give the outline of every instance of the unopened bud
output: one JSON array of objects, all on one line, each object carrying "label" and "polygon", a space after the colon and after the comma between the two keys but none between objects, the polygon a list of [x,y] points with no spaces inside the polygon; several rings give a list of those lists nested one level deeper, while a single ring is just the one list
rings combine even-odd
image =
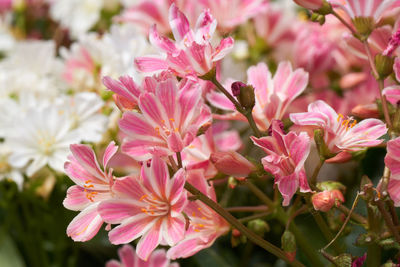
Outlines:
[{"label": "unopened bud", "polygon": [[228,182],[228,186],[232,189],[236,188],[236,187],[238,183],[237,179],[236,179],[233,177],[229,177]]},{"label": "unopened bud", "polygon": [[375,26],[374,18],[372,17],[356,17],[351,21],[353,21],[353,25],[354,25],[357,31],[360,35],[361,42],[362,41],[367,40],[367,39],[373,30],[374,30]]},{"label": "unopened bud", "polygon": [[262,237],[264,236],[264,234],[270,230],[269,225],[264,221],[260,219],[255,219],[257,220],[253,220],[248,223],[248,228],[252,230],[253,232]]},{"label": "unopened bud", "polygon": [[350,254],[344,253],[336,257],[334,257],[334,262],[336,266],[352,266],[352,258]]},{"label": "unopened bud", "polygon": [[357,106],[353,108],[351,112],[356,116],[363,119],[368,118],[379,118],[379,109],[377,104],[376,103],[372,103],[372,104],[361,105],[357,105]]},{"label": "unopened bud", "polygon": [[344,203],[344,199],[343,195],[340,190],[327,190],[314,194],[312,197],[312,203],[314,207],[315,210],[319,210],[325,212],[329,211],[334,205],[339,206],[343,201]]},{"label": "unopened bud", "polygon": [[202,135],[209,129],[212,124],[211,122],[207,122],[205,123],[201,126],[197,132],[196,136],[197,135],[198,136]]},{"label": "unopened bud", "polygon": [[290,231],[286,230],[283,234],[281,238],[281,245],[283,250],[290,261],[293,261],[295,258],[297,246],[296,248],[296,240],[294,235]]},{"label": "unopened bud", "polygon": [[210,155],[210,160],[214,165],[217,169],[219,171],[225,174],[233,176],[237,178],[246,177],[253,171],[255,170],[255,166],[249,161],[244,157],[238,153],[233,151],[227,152],[215,152]]},{"label": "unopened bud", "polygon": [[344,163],[350,161],[352,158],[353,157],[351,153],[345,151],[341,151],[343,152],[340,152],[336,155],[334,157],[330,158],[325,161],[327,163]]},{"label": "unopened bud", "polygon": [[255,98],[254,89],[251,85],[247,85],[241,82],[234,82],[231,87],[233,95],[237,98],[242,107],[246,110],[251,111],[253,108],[255,104]]},{"label": "unopened bud", "polygon": [[384,79],[392,73],[393,71],[394,58],[380,54],[377,54],[375,57],[375,63],[377,72],[379,76],[378,78],[382,80]]},{"label": "unopened bud", "polygon": [[318,22],[321,26],[322,25],[325,23],[325,16],[317,13],[313,13],[311,16],[311,20],[314,22]]}]

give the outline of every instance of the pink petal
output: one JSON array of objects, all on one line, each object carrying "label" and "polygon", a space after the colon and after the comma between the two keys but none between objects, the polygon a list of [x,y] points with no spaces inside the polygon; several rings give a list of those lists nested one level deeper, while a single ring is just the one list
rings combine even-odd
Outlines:
[{"label": "pink petal", "polygon": [[386,98],[392,105],[396,106],[399,104],[400,98],[400,86],[396,85],[392,85],[394,86],[389,86],[385,88],[382,92],[382,94],[386,96]]},{"label": "pink petal", "polygon": [[297,190],[298,186],[298,180],[295,176],[295,174],[289,176],[283,177],[280,178],[278,184],[279,191],[280,191],[284,200],[283,201],[282,205],[287,207],[290,203],[290,201],[293,196]]},{"label": "pink petal", "polygon": [[396,77],[397,81],[399,81],[400,83],[400,59],[398,56],[395,60],[394,66],[394,70]]},{"label": "pink petal", "polygon": [[220,43],[216,48],[214,54],[213,52],[212,61],[215,62],[220,60],[223,58],[232,51],[234,44],[234,40],[232,37],[229,37],[222,39]]},{"label": "pink petal", "polygon": [[152,72],[162,70],[167,70],[168,68],[168,63],[163,59],[152,57],[139,57],[135,58],[134,63],[136,67],[139,71],[146,72]]},{"label": "pink petal", "polygon": [[123,223],[113,229],[109,233],[109,239],[112,244],[123,244],[128,243],[136,239],[142,235],[151,228],[152,228],[155,222],[153,218],[146,216],[147,217],[140,220],[136,220],[135,217],[132,221],[129,219],[125,220]]},{"label": "pink petal", "polygon": [[167,38],[159,35],[158,31],[157,33],[156,25],[154,25],[150,28],[149,33],[149,37],[151,44],[164,51],[167,53],[173,54],[177,52],[177,47],[176,47],[174,42]]},{"label": "pink petal", "polygon": [[182,214],[180,217],[174,218],[168,218],[163,221],[162,228],[162,234],[163,238],[167,243],[170,247],[174,245],[178,242],[184,237],[185,229],[186,221],[185,223],[185,219]]},{"label": "pink petal", "polygon": [[[107,223],[116,224],[123,222],[123,220],[128,219],[133,220],[133,218],[136,220],[141,220],[149,216],[143,213],[138,205],[142,203],[139,203],[139,201],[135,201],[131,199],[110,199],[112,200],[107,200],[100,203],[98,207],[98,212],[103,220]],[[125,189],[128,190],[133,190],[131,189]]]},{"label": "pink petal", "polygon": [[235,110],[235,108],[231,101],[227,98],[224,94],[216,92],[217,91],[212,91],[206,95],[207,100],[209,103],[217,108],[230,111]]},{"label": "pink petal", "polygon": [[67,195],[63,202],[64,207],[68,209],[77,211],[85,209],[88,205],[92,204],[92,202],[86,197],[86,193],[82,187],[75,185],[70,187],[69,187],[67,191]]},{"label": "pink petal", "polygon": [[[170,7],[169,14],[169,18],[170,24],[175,40],[178,42],[182,41],[186,36],[191,37],[191,36],[187,34],[191,32],[189,22],[184,14],[180,11],[178,7],[177,7],[174,2]],[[188,42],[194,41],[189,39]]]},{"label": "pink petal", "polygon": [[132,103],[137,104],[138,98],[141,92],[140,90],[133,80],[132,77],[128,76],[123,76],[119,78],[119,81],[112,79],[111,77],[105,76],[102,80],[104,85],[110,90],[119,95],[125,98],[131,102]]},{"label": "pink petal", "polygon": [[161,222],[160,220],[155,223],[155,224],[148,232],[144,234],[138,243],[136,248],[137,254],[140,258],[146,261],[155,248],[158,246],[161,240],[161,232],[160,230],[161,226]]},{"label": "pink petal", "polygon": [[124,245],[123,247],[118,250],[118,254],[121,260],[121,262],[124,266],[125,267],[130,267],[130,266],[134,267],[135,265],[136,252],[134,250],[132,246],[128,245]]},{"label": "pink petal", "polygon": [[114,141],[111,141],[107,147],[104,153],[103,158],[103,166],[106,170],[106,168],[110,159],[114,156],[118,149],[118,146],[116,146]]},{"label": "pink petal", "polygon": [[97,206],[96,202],[95,204],[89,206],[78,214],[70,223],[67,228],[67,235],[71,237],[75,241],[87,241],[94,237],[97,233],[103,223],[103,221],[97,211]]},{"label": "pink petal", "polygon": [[143,115],[135,112],[124,112],[122,119],[119,121],[119,125],[120,129],[128,135],[155,135],[156,133],[155,128],[144,119]]},{"label": "pink petal", "polygon": [[142,166],[141,175],[143,183],[147,189],[151,192],[155,192],[159,197],[164,199],[167,197],[166,192],[166,188],[169,183],[169,175],[168,168],[165,162],[158,157],[154,157],[151,162],[150,168],[144,165]]},{"label": "pink petal", "polygon": [[93,150],[86,145],[76,144],[72,144],[71,146],[70,144],[70,149],[74,157],[80,164],[80,165],[90,173],[96,177],[101,180],[105,180],[103,171],[100,168]]}]

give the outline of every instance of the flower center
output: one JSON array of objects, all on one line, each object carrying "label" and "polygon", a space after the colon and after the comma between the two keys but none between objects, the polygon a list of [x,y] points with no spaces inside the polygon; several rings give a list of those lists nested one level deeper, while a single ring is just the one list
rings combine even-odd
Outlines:
[{"label": "flower center", "polygon": [[175,126],[175,119],[173,118],[169,118],[169,125],[166,124],[165,120],[161,120],[161,125],[155,127],[156,134],[164,138],[166,138],[170,135],[172,131],[177,132],[179,132],[179,128]]},{"label": "flower center", "polygon": [[155,216],[163,216],[169,213],[170,211],[170,206],[167,202],[160,199],[156,196],[152,194],[149,195],[145,194],[144,195],[140,197],[139,201],[143,202],[146,204],[141,209],[142,212],[148,215]]},{"label": "flower center", "polygon": [[357,120],[356,120],[351,117],[346,118],[348,119],[344,119],[344,116],[342,114],[338,114],[337,121],[340,125],[338,130],[341,131],[344,129],[344,131],[346,131],[350,128],[352,128],[357,124]]},{"label": "flower center", "polygon": [[99,193],[90,189],[94,187],[94,186],[91,182],[93,181],[89,180],[86,180],[84,186],[83,184],[84,190],[84,191],[86,194],[86,198],[90,200],[92,202],[94,202],[93,198]]}]

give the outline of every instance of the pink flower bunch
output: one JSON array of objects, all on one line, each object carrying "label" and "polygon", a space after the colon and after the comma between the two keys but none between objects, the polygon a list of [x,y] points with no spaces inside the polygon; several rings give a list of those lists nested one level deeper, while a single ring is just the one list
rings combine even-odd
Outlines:
[{"label": "pink flower bunch", "polygon": [[175,41],[160,35],[154,25],[150,30],[149,36],[151,43],[166,54],[166,58],[144,57],[135,58],[135,64],[140,71],[151,72],[161,70],[168,70],[180,77],[189,77],[192,79],[197,79],[197,76],[201,76],[205,74],[215,67],[218,61],[220,60],[231,51],[234,42],[232,38],[228,37],[221,40],[218,46],[214,47],[211,43],[211,39],[218,24],[207,9],[199,16],[194,31],[190,27],[189,22],[185,15],[181,12],[175,4],[172,4],[169,10],[169,18],[170,24],[174,37]]}]

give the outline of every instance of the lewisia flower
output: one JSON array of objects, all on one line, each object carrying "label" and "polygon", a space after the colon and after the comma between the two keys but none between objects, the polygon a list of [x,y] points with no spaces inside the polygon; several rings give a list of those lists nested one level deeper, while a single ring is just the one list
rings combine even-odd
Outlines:
[{"label": "lewisia flower", "polygon": [[[258,65],[250,67],[247,72],[248,78],[248,83],[254,87],[255,99],[255,105],[253,109],[253,117],[260,129],[266,131],[270,125],[273,119],[282,119],[293,100],[305,90],[308,82],[308,74],[302,69],[296,69],[294,72],[291,65],[289,62],[281,62],[273,78],[266,64],[260,62]],[[233,104],[225,97],[222,94],[214,92],[207,96],[209,102],[215,106],[227,110],[234,110]],[[239,118],[245,121],[245,118],[236,112],[230,115],[231,118]]]},{"label": "lewisia flower", "polygon": [[282,129],[281,129],[279,121],[273,120],[271,127],[271,136],[259,138],[251,137],[254,144],[262,148],[268,155],[262,159],[262,163],[266,171],[274,175],[276,184],[283,197],[283,205],[285,206],[289,205],[291,199],[299,187],[301,192],[310,192],[304,167],[304,163],[308,156],[310,151],[310,139],[305,132],[298,134],[291,132],[285,135]]},{"label": "lewisia flower", "polygon": [[398,5],[400,0],[345,0],[347,1],[339,0],[329,0],[333,5],[338,7],[342,9],[353,19],[360,17],[365,18],[369,18],[369,17],[373,18],[375,23],[379,21],[383,13],[394,5]]},{"label": "lewisia flower", "polygon": [[103,156],[103,165],[104,171],[100,168],[94,152],[90,147],[80,144],[75,144],[70,146],[72,154],[69,158],[69,161],[65,163],[65,172],[76,185],[70,187],[67,192],[63,205],[68,209],[77,211],[81,211],[71,222],[67,229],[67,234],[75,241],[88,241],[97,233],[103,223],[103,219],[100,216],[97,209],[100,202],[104,200],[112,197],[111,187],[114,183],[114,179],[112,173],[112,169],[107,170],[107,164],[117,151],[118,147],[112,141],[106,149]]},{"label": "lewisia flower", "polygon": [[391,198],[394,202],[394,206],[400,206],[400,137],[390,140],[387,144],[387,153],[385,157],[385,165],[390,169],[391,174],[388,186],[388,192]]},{"label": "lewisia flower", "polygon": [[172,30],[174,36],[175,42],[165,37],[159,35],[154,25],[150,30],[149,37],[152,44],[167,54],[166,59],[151,57],[139,57],[135,59],[135,63],[138,69],[145,72],[149,72],[168,69],[180,77],[189,77],[194,79],[205,74],[215,67],[217,62],[230,52],[233,47],[234,40],[230,37],[222,39],[219,45],[215,48],[210,41],[214,33],[217,23],[208,10],[206,10],[199,16],[194,32],[190,27],[189,22],[185,15],[179,10],[175,4],[172,4],[169,11],[169,19]]},{"label": "lewisia flower", "polygon": [[166,250],[162,249],[155,250],[151,255],[147,261],[140,259],[137,255],[134,249],[131,245],[125,245],[118,250],[118,254],[121,262],[115,260],[111,260],[107,262],[105,267],[179,267],[179,263],[173,262],[175,263],[170,263],[170,260],[166,256]]},{"label": "lewisia flower", "polygon": [[113,187],[114,199],[107,200],[100,203],[98,210],[105,222],[113,224],[121,224],[109,232],[109,238],[112,244],[117,244],[128,243],[140,237],[141,237],[136,247],[138,256],[143,260],[147,260],[152,252],[159,244],[172,246],[183,238],[185,230],[185,219],[182,212],[187,202],[187,195],[184,189],[185,177],[185,172],[181,168],[170,180],[167,164],[157,157],[153,157],[150,168],[145,163],[142,167],[140,177],[126,177],[116,181]]},{"label": "lewisia flower", "polygon": [[[228,232],[230,227],[226,221],[201,201],[197,200],[198,201],[190,201],[186,206],[184,210],[190,220],[190,224],[185,233],[184,239],[168,250],[167,257],[172,259],[189,257],[201,250],[210,247],[218,237]],[[187,181],[189,182],[204,194],[214,201],[216,202],[215,188],[207,183],[202,170],[193,170],[188,172]]]},{"label": "lewisia flower", "polygon": [[[169,77],[163,81],[159,81],[155,87],[155,92],[145,92],[139,98],[139,106],[141,113],[130,111],[125,112],[119,123],[120,128],[127,136],[124,141],[122,147],[122,151],[126,153],[136,160],[141,161],[150,159],[152,155],[163,156],[171,155],[181,151],[193,141],[201,127],[208,127],[211,120],[211,113],[208,107],[202,102],[200,89],[193,83],[190,83],[185,87],[179,90],[180,85],[174,77]],[[186,81],[182,80],[181,83]]]},{"label": "lewisia flower", "polygon": [[324,130],[324,141],[331,153],[338,153],[342,151],[359,151],[366,147],[372,147],[380,144],[383,140],[377,139],[388,132],[385,125],[381,120],[375,119],[367,119],[357,123],[357,121],[351,118],[346,118],[341,114],[337,114],[328,104],[321,100],[318,100],[308,105],[308,112],[300,113],[294,113],[290,114],[290,118],[296,125],[305,126],[310,126]]}]

